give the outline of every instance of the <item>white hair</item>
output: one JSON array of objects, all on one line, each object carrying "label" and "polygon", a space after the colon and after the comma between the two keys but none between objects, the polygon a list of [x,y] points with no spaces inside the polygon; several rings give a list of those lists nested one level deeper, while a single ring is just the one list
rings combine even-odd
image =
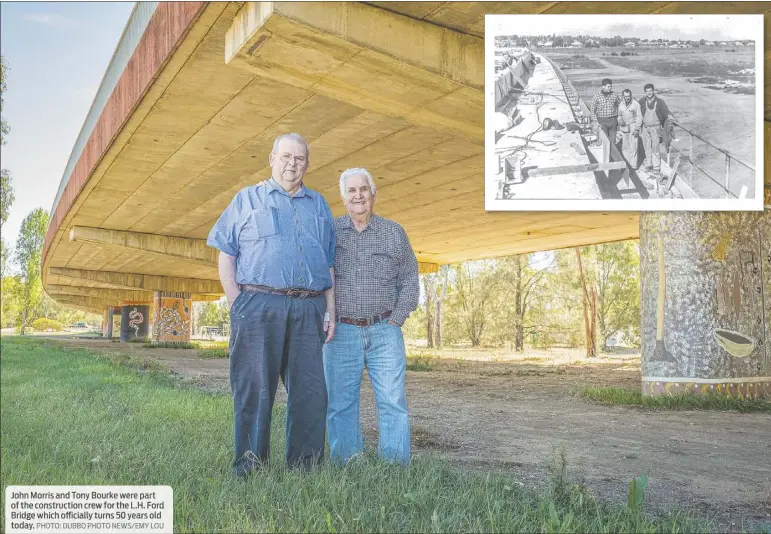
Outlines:
[{"label": "white hair", "polygon": [[308,143],[300,134],[294,133],[286,133],[288,134],[283,134],[276,138],[273,144],[272,153],[275,154],[277,153],[280,142],[285,139],[295,141],[304,145],[306,153],[306,157],[309,164],[310,156],[310,148]]},{"label": "white hair", "polygon": [[348,168],[341,174],[339,183],[341,195],[345,200],[346,184],[347,179],[356,175],[363,175],[367,179],[373,196],[376,196],[376,187],[373,176],[364,168]]}]

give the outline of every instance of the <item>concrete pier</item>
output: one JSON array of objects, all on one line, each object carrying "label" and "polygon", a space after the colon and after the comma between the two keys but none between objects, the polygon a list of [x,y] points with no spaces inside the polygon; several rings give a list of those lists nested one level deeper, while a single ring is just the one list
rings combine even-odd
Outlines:
[{"label": "concrete pier", "polygon": [[124,304],[121,308],[121,318],[120,341],[127,342],[149,338],[150,322],[150,305],[147,303],[139,304]]},{"label": "concrete pier", "polygon": [[192,301],[190,293],[176,292],[156,292],[153,307],[153,318],[152,339],[153,343],[184,343],[190,341],[191,333]]},{"label": "concrete pier", "polygon": [[647,395],[715,392],[738,397],[771,397],[771,233],[771,210],[761,212],[673,213],[642,213],[640,229],[643,393]]}]

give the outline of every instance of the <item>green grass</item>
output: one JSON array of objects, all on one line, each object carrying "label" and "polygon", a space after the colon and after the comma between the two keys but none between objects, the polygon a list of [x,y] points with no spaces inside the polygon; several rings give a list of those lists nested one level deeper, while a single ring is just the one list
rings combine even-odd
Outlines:
[{"label": "green grass", "polygon": [[420,352],[415,353],[408,353],[406,360],[406,369],[413,371],[432,371],[437,369],[439,358],[433,355]]},{"label": "green grass", "polygon": [[226,348],[208,348],[206,349],[197,349],[197,353],[200,358],[208,359],[221,358],[229,358],[229,350]]},{"label": "green grass", "polygon": [[765,399],[740,399],[717,394],[703,395],[677,395],[643,396],[641,391],[616,387],[587,387],[580,391],[580,397],[609,405],[622,405],[635,406],[668,410],[696,410],[735,411],[744,413],[755,412],[771,413],[771,402]]},{"label": "green grass", "polygon": [[284,406],[276,406],[273,419],[271,466],[243,484],[229,476],[232,450],[232,407],[229,395],[209,393],[182,385],[158,365],[112,355],[95,356],[82,349],[64,349],[46,340],[2,338],[0,395],[1,435],[0,475],[4,485],[170,485],[174,490],[174,523],[176,532],[318,531],[327,532],[475,531],[522,532],[703,532],[713,528],[712,524],[677,512],[654,517],[629,508],[596,502],[585,490],[568,482],[564,462],[553,471],[551,488],[535,493],[507,474],[470,472],[453,468],[437,457],[415,457],[410,469],[386,465],[368,455],[343,467],[327,464],[309,474],[284,469]]},{"label": "green grass", "polygon": [[146,348],[160,348],[183,349],[193,349],[198,347],[194,342],[162,342],[156,343],[150,342],[146,342],[142,345]]},{"label": "green grass", "polygon": [[196,349],[199,356],[204,359],[221,358],[229,358],[228,342],[208,341],[194,341],[192,342],[184,342],[176,343],[164,342],[158,343],[144,342],[143,346],[146,348],[161,348],[184,349]]}]

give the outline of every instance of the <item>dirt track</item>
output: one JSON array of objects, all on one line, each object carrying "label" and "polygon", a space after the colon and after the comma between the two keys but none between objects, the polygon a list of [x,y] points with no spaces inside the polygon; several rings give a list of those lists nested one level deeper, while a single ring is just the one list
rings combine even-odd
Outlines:
[{"label": "dirt track", "polygon": [[[646,496],[647,506],[661,510],[678,507],[716,518],[722,531],[752,529],[762,524],[771,525],[771,415],[706,412],[661,412],[629,408],[600,406],[577,399],[574,391],[585,385],[640,387],[639,359],[555,366],[543,361],[496,362],[442,361],[434,371],[408,371],[408,399],[411,415],[414,453],[436,452],[462,467],[478,469],[503,469],[512,472],[527,486],[537,486],[546,482],[547,466],[555,451],[564,447],[572,480],[585,483],[594,493],[617,504],[625,502],[629,479],[644,473],[650,477]],[[175,373],[207,389],[229,391],[226,359],[198,359],[194,350],[148,349],[135,345],[86,340],[62,340],[63,344],[157,360]],[[373,395],[365,378],[362,394],[362,414],[366,441],[372,446],[378,432]],[[280,390],[278,402],[285,400]]]}]

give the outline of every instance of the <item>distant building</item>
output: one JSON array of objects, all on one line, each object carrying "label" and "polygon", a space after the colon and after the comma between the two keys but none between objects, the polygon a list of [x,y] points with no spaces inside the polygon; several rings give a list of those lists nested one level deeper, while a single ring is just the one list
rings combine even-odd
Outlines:
[{"label": "distant building", "polygon": [[712,41],[706,41],[705,44],[705,46],[713,47],[716,46],[716,43]]},{"label": "distant building", "polygon": [[573,41],[569,46],[573,48],[578,48],[582,47],[582,44],[578,41]]},{"label": "distant building", "polygon": [[741,41],[737,41],[733,43],[733,46],[744,46],[744,43]]},{"label": "distant building", "polygon": [[541,46],[548,47],[552,47],[554,46],[553,41],[547,41]]},{"label": "distant building", "polygon": [[636,43],[632,41],[630,41],[623,44],[625,45],[623,46],[628,47],[636,47]]}]

